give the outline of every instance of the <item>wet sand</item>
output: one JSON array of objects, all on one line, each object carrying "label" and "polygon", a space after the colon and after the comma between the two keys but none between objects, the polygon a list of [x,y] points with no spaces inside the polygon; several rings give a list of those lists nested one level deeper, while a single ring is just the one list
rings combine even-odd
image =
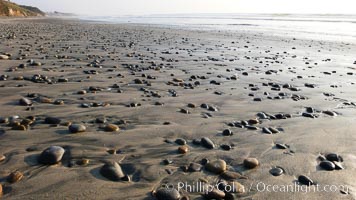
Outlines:
[{"label": "wet sand", "polygon": [[[146,25],[118,25],[53,19],[17,20],[0,19],[0,26],[0,118],[0,154],[5,159],[0,159],[0,179],[5,199],[156,199],[161,186],[172,184],[176,186],[178,182],[215,184],[224,179],[222,172],[208,169],[205,158],[212,163],[216,160],[224,160],[227,166],[223,171],[237,172],[242,176],[233,178],[244,186],[245,191],[231,195],[226,192],[215,198],[264,199],[356,199],[356,133],[356,94],[356,44],[349,41],[340,42],[300,39],[297,35],[283,37],[249,31],[230,32],[187,30]],[[260,191],[263,183],[267,185],[303,185],[298,179],[302,175],[321,185],[347,186],[348,191],[338,188],[333,192],[276,192]],[[65,153],[57,164],[47,165],[39,162],[40,153],[50,146],[64,147]],[[125,176],[118,181],[111,181],[100,171],[106,161],[115,161],[120,165]],[[180,191],[180,197],[194,199],[213,199],[198,192]],[[326,170],[319,166],[322,160],[339,165],[344,169]],[[70,133],[76,126],[68,128],[72,124],[85,126],[86,131],[78,133]],[[24,176],[10,182],[9,175],[17,170]],[[257,158],[258,166],[244,164],[245,158]],[[283,173],[274,177],[269,170],[279,166]],[[205,136],[214,144],[212,148],[200,140]],[[329,158],[331,153],[336,153],[336,161]],[[197,167],[189,168],[190,163],[195,163]]]}]

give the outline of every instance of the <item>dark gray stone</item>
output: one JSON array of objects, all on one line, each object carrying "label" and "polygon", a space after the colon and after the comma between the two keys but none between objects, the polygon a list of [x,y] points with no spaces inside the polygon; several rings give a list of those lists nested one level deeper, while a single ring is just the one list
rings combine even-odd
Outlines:
[{"label": "dark gray stone", "polygon": [[320,162],[319,166],[323,169],[329,171],[331,171],[335,169],[335,164],[333,162],[329,161],[324,161]]},{"label": "dark gray stone", "polygon": [[285,171],[281,168],[279,167],[275,167],[271,169],[270,172],[273,176],[279,176],[283,174],[284,172]]},{"label": "dark gray stone", "polygon": [[125,177],[125,175],[122,170],[120,165],[118,163],[114,162],[107,162],[100,170],[100,174],[106,178],[112,181],[121,181],[121,179]]},{"label": "dark gray stone", "polygon": [[84,125],[78,124],[73,124],[69,126],[69,130],[71,133],[75,133],[84,132],[86,131],[86,127]]},{"label": "dark gray stone", "polygon": [[165,188],[161,188],[156,191],[155,196],[157,200],[176,200],[180,199],[181,196],[179,192],[175,189],[174,188],[170,189]]},{"label": "dark gray stone", "polygon": [[46,124],[60,124],[61,123],[61,119],[53,117],[46,117],[44,121]]},{"label": "dark gray stone", "polygon": [[207,137],[203,137],[201,140],[201,144],[205,147],[209,149],[214,149],[215,148],[215,144],[208,138]]},{"label": "dark gray stone", "polygon": [[60,162],[65,152],[65,151],[62,147],[58,146],[52,146],[46,149],[40,154],[39,159],[38,158],[39,163],[47,165],[52,165],[57,163]]},{"label": "dark gray stone", "polygon": [[304,175],[300,175],[298,178],[298,182],[301,184],[309,186],[314,184],[314,181],[310,178],[309,177]]}]

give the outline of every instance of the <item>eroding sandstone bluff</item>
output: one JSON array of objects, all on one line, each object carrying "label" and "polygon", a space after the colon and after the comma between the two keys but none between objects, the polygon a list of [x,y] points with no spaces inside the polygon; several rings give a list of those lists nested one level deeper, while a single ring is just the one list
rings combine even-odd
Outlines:
[{"label": "eroding sandstone bluff", "polygon": [[18,5],[14,3],[7,1],[0,0],[0,16],[17,17],[22,17],[39,16],[43,16],[46,14],[39,9],[35,7],[28,6]]}]

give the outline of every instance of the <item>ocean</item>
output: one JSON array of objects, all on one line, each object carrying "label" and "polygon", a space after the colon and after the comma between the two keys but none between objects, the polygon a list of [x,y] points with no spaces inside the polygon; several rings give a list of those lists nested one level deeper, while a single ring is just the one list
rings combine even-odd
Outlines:
[{"label": "ocean", "polygon": [[186,29],[205,30],[230,31],[255,31],[267,34],[282,35],[284,36],[299,37],[322,40],[335,40],[349,42],[356,42],[356,15],[342,15],[292,14],[177,14],[173,15],[156,15],[134,16],[82,16],[81,19],[109,23],[139,24],[161,26],[172,28]]}]

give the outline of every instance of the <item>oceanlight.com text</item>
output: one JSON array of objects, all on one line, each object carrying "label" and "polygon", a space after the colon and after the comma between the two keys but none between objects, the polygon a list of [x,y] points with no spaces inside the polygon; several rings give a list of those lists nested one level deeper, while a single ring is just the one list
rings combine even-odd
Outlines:
[{"label": "oceanlight.com text", "polygon": [[[185,182],[179,182],[175,183],[168,183],[163,185],[167,190],[171,190],[175,189],[179,191],[183,190],[190,193],[209,193],[215,189],[231,193],[242,193],[246,192],[250,191],[265,192],[296,193],[329,192],[338,192],[349,193],[349,187],[345,185],[339,185],[327,184],[323,185],[319,184],[307,185],[301,185],[296,182],[291,184],[268,184],[263,182],[259,182],[251,183],[248,188],[238,185],[234,182],[227,184],[223,182],[218,183],[214,184],[210,184],[203,182],[195,182],[191,183]],[[245,189],[245,188],[249,190],[247,191]]]}]

